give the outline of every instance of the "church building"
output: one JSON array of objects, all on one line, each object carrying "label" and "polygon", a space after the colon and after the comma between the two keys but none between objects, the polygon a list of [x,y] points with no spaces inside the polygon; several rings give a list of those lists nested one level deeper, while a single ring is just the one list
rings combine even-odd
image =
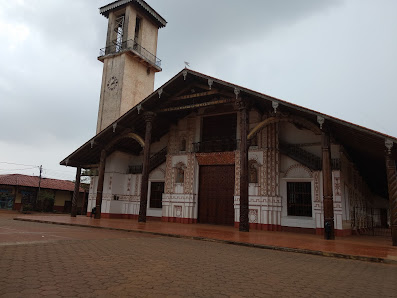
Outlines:
[{"label": "church building", "polygon": [[109,19],[106,43],[98,58],[103,64],[103,72],[96,135],[62,161],[61,165],[77,167],[76,184],[77,190],[82,169],[89,169],[94,174],[89,190],[88,216],[96,206],[95,218],[125,218],[142,222],[153,220],[191,224],[231,225],[243,231],[254,229],[277,231],[292,231],[324,234],[326,239],[358,233],[375,224],[392,230],[393,245],[397,245],[397,139],[375,131],[185,68],[158,89],[154,90],[155,73],[161,71],[161,60],[156,57],[158,32],[168,22],[143,0],[119,0],[100,8],[100,14]]}]

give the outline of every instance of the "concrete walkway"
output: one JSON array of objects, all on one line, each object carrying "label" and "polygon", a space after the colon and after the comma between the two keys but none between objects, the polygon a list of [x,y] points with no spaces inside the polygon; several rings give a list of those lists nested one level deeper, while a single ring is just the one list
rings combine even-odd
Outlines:
[{"label": "concrete walkway", "polygon": [[268,231],[262,231],[252,230],[248,233],[240,232],[235,227],[220,226],[201,224],[190,224],[168,223],[157,221],[149,221],[146,223],[138,223],[137,220],[115,219],[102,219],[98,220],[84,216],[80,216],[73,218],[68,215],[49,215],[35,214],[25,215],[15,214],[14,220],[29,221],[56,224],[89,227],[145,233],[167,236],[219,242],[277,250],[311,254],[384,263],[397,264],[397,247],[391,246],[391,238],[381,237],[358,236],[338,237],[334,241],[324,240],[321,236],[295,233]]}]

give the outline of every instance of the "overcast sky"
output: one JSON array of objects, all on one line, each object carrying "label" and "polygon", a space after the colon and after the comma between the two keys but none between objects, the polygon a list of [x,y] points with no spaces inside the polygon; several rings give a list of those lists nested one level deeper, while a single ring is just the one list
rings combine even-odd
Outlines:
[{"label": "overcast sky", "polygon": [[[184,67],[184,61],[190,62],[191,69],[382,132],[396,137],[397,93],[397,1],[393,0],[221,0],[146,0],[149,4],[168,21],[167,27],[160,30],[157,56],[162,60],[163,72],[156,75],[156,89]],[[95,134],[102,70],[102,63],[97,60],[99,49],[105,46],[107,19],[98,14],[98,8],[110,2],[103,0],[0,0],[0,174],[13,173],[38,174],[38,165],[43,165],[45,178],[74,179],[75,169],[58,166],[59,162]]]}]

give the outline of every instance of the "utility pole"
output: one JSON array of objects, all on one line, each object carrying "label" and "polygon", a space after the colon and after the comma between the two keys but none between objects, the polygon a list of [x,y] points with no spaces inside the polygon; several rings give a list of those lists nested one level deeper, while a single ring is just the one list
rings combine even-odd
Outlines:
[{"label": "utility pole", "polygon": [[38,190],[36,200],[34,203],[34,204],[33,208],[36,209],[36,205],[39,198],[41,187],[42,171],[42,165],[40,165],[39,170],[40,171],[39,176]]}]

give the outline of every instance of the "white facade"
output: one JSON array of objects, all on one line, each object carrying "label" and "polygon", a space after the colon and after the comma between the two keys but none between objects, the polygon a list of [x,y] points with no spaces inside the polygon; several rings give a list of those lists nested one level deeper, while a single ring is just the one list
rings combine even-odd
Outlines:
[{"label": "white facade", "polygon": [[[249,148],[249,162],[255,165],[258,175],[257,183],[249,183],[249,220],[254,228],[269,230],[286,230],[301,229],[321,233],[324,226],[323,205],[322,171],[312,170],[295,159],[280,152],[280,143],[295,145],[317,157],[321,157],[321,136],[309,130],[289,122],[280,121],[266,126],[258,132],[256,145]],[[181,120],[159,141],[152,144],[151,149],[152,155],[166,146],[168,151],[166,161],[149,174],[148,201],[151,197],[151,182],[165,182],[165,187],[162,202],[162,208],[151,208],[148,202],[147,216],[160,218],[164,221],[194,223],[198,221],[199,176],[200,166],[196,153],[193,153],[193,143],[200,141],[202,117],[213,114],[204,108]],[[334,222],[337,235],[346,235],[352,232],[352,213],[355,217],[355,228],[365,228],[366,223],[364,214],[366,203],[376,199],[371,193],[358,172],[343,153],[343,148],[337,144],[331,144],[332,157],[340,166],[332,171],[334,207]],[[142,155],[135,156],[115,151],[106,160],[102,208],[102,216],[114,218],[136,218],[139,212],[141,174],[127,174],[129,166],[142,164]],[[312,216],[292,216],[288,214],[287,189],[287,182],[310,182]],[[235,212],[235,224],[239,223],[239,181],[240,173],[239,150],[227,153],[208,153],[207,156],[225,154],[234,158],[235,174],[234,206]],[[88,211],[95,205],[97,182],[96,176],[91,182]],[[252,111],[250,115],[250,130],[266,118],[260,118],[259,113]],[[183,170],[183,183],[177,181],[178,168]],[[187,146],[183,148],[183,141]]]}]

